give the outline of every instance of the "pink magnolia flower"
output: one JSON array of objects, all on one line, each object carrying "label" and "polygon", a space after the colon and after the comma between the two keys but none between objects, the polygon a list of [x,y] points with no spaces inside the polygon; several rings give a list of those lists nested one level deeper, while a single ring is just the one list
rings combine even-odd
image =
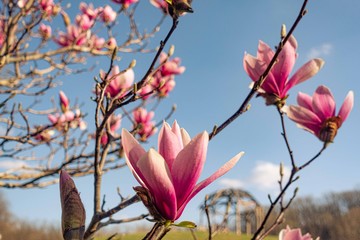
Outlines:
[{"label": "pink magnolia flower", "polygon": [[[305,64],[289,79],[289,75],[293,68],[297,57],[296,48],[297,50],[297,42],[295,37],[291,36],[285,45],[278,57],[278,61],[274,66],[268,75],[265,81],[262,85],[260,95],[266,99],[266,104],[269,105],[275,104],[281,107],[285,104],[285,101],[288,96],[288,91],[294,86],[305,81],[316,74],[322,67],[325,62],[321,59],[317,58],[309,61]],[[255,57],[246,53],[243,60],[244,69],[253,81],[256,82],[264,72],[274,55],[274,52],[265,42],[259,41],[257,56]]]},{"label": "pink magnolia flower", "polygon": [[39,32],[42,38],[45,39],[45,40],[50,38],[52,34],[52,31],[51,26],[46,25],[42,23],[41,23],[39,28]]},{"label": "pink magnolia flower", "polygon": [[161,66],[160,71],[162,75],[163,76],[174,75],[178,75],[183,73],[184,72],[186,68],[184,66],[180,66],[181,62],[181,59],[177,57],[172,59],[168,59],[168,55],[166,53],[162,52],[159,57],[160,63],[165,63]]},{"label": "pink magnolia flower", "polygon": [[154,116],[154,112],[153,111],[147,112],[147,110],[143,108],[138,108],[133,111],[134,124],[136,129],[137,129],[137,133],[140,137],[141,141],[145,141],[151,136],[156,133],[157,129],[155,126],[155,122],[153,121],[152,120]]},{"label": "pink magnolia flower", "polygon": [[174,75],[162,76],[160,72],[158,72],[154,75],[154,79],[152,82],[153,88],[157,90],[159,97],[165,97],[169,95],[169,94],[174,88],[176,84]]},{"label": "pink magnolia flower", "polygon": [[[111,115],[111,116],[109,120],[109,132],[112,136],[120,127],[121,123],[121,118],[122,118],[121,114],[117,115]],[[108,134],[107,135],[105,131],[101,137],[101,143],[102,145],[106,145],[108,142],[109,137]]]},{"label": "pink magnolia flower", "polygon": [[175,79],[174,81],[175,75],[177,75],[182,74],[185,70],[185,66],[180,66],[181,61],[180,58],[178,58],[168,59],[168,55],[162,52],[159,58],[159,59],[162,66],[155,72],[153,76],[153,80],[151,82],[152,87],[158,91],[160,97],[166,97],[172,91],[175,86]]},{"label": "pink magnolia flower", "polygon": [[103,22],[108,23],[114,22],[116,18],[117,14],[109,5],[106,5],[103,9],[103,10],[101,14],[101,18]]},{"label": "pink magnolia flower", "polygon": [[[313,239],[309,233],[302,235],[301,231],[302,230],[298,228],[296,229],[290,229],[290,228],[288,225],[287,228],[280,231],[279,236],[279,240],[313,240]],[[320,238],[315,239],[318,240],[320,240]]]},{"label": "pink magnolia flower", "polygon": [[91,28],[95,24],[95,20],[90,18],[88,15],[84,14],[79,14],[81,15],[77,15],[75,21],[76,19],[76,23],[82,31],[85,31]]},{"label": "pink magnolia flower", "polygon": [[105,94],[110,94],[111,97],[116,97],[120,98],[124,96],[125,95],[127,90],[132,86],[134,79],[134,72],[132,69],[128,69],[125,73],[120,73],[119,66],[114,66],[111,72],[105,80],[106,73],[102,70],[100,70],[100,76],[103,81],[110,81],[110,83],[105,90]]},{"label": "pink magnolia flower", "polygon": [[53,1],[54,0],[39,0],[39,5],[41,10],[45,12],[47,16],[55,15],[60,11],[59,6],[56,6]]},{"label": "pink magnolia flower", "polygon": [[89,41],[89,43],[90,47],[98,50],[102,49],[105,45],[105,39],[103,38],[98,37],[97,35],[92,35]]},{"label": "pink magnolia flower", "polygon": [[141,88],[138,92],[138,93],[143,100],[147,100],[152,94],[153,88],[151,84],[151,81],[146,84],[146,85],[141,87]]},{"label": "pink magnolia flower", "polygon": [[102,10],[102,8],[94,8],[93,4],[91,2],[88,6],[85,2],[81,2],[79,5],[79,8],[80,10],[83,14],[88,16],[89,20],[94,20],[99,14]]},{"label": "pink magnolia flower", "polygon": [[352,109],[354,102],[354,94],[351,90],[347,95],[337,115],[335,114],[336,106],[334,98],[330,90],[324,86],[319,86],[312,97],[306,94],[299,92],[297,99],[299,106],[290,106],[285,109],[287,116],[301,127],[318,137],[322,141],[326,143],[332,142],[337,133],[337,129],[341,128],[342,123],[346,120]]},{"label": "pink magnolia flower", "polygon": [[71,25],[67,27],[67,33],[61,32],[59,32],[58,37],[54,39],[55,42],[64,47],[67,46],[74,44],[78,46],[84,45],[87,41],[87,37],[85,32],[82,31],[79,27],[72,25]]},{"label": "pink magnolia flower", "polygon": [[114,2],[120,4],[122,4],[124,8],[128,8],[130,5],[135,3],[139,1],[140,0],[111,0]]},{"label": "pink magnolia flower", "polygon": [[165,121],[160,131],[158,139],[158,151],[151,148],[147,153],[133,136],[125,129],[122,130],[122,144],[124,151],[127,164],[137,180],[145,191],[149,194],[148,198],[158,212],[159,216],[154,216],[156,220],[167,220],[174,221],[178,219],[181,215],[189,201],[200,191],[221,176],[230,170],[237,162],[244,153],[240,153],[233,158],[212,175],[201,182],[197,183],[205,163],[208,143],[209,140],[208,133],[204,131],[191,139],[186,130],[180,128],[176,121],[171,128]]}]

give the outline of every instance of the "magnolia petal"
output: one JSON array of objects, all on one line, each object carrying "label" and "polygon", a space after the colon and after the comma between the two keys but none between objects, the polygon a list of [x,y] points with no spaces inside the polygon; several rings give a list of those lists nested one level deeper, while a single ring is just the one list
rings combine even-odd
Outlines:
[{"label": "magnolia petal", "polygon": [[182,139],[181,130],[176,120],[175,120],[173,124],[171,129],[172,131],[178,138],[181,149],[184,147],[183,141]]},{"label": "magnolia petal", "polygon": [[180,217],[188,202],[199,192],[217,179],[222,176],[235,166],[235,165],[244,154],[244,152],[241,152],[235,156],[230,160],[226,163],[214,173],[211,176],[197,184],[193,190],[187,197],[184,202],[180,205],[178,201],[178,205],[179,207],[178,210],[178,214],[176,218],[176,219]]},{"label": "magnolia petal", "polygon": [[311,111],[312,111],[312,97],[310,95],[300,92],[299,92],[297,97],[297,101],[299,105],[300,106],[305,108]]},{"label": "magnolia petal", "polygon": [[178,155],[175,160],[172,167],[171,171],[174,187],[177,193],[177,201],[180,206],[193,189],[202,171],[206,158],[207,149],[209,138],[208,133],[204,131],[203,133],[199,134],[188,144],[184,148]]},{"label": "magnolia petal", "polygon": [[291,35],[288,40],[287,43],[289,43],[296,51],[298,44],[296,38],[292,35]]},{"label": "magnolia petal", "polygon": [[318,73],[319,70],[323,67],[324,63],[323,59],[317,58],[311,60],[306,63],[299,69],[296,72],[291,78],[288,82],[285,87],[286,92],[287,91],[294,86],[307,80],[313,76]]},{"label": "magnolia petal", "polygon": [[258,45],[257,58],[259,60],[264,62],[268,64],[272,59],[274,55],[274,52],[267,44],[260,40]]},{"label": "magnolia petal", "polygon": [[169,125],[165,121],[162,128],[161,128],[158,140],[158,149],[160,154],[165,160],[169,168],[170,170],[176,157],[181,150],[182,148],[182,144],[180,144],[179,140],[181,140],[172,130]]},{"label": "magnolia petal", "polygon": [[186,146],[191,140],[191,138],[187,131],[185,129],[181,128],[181,133],[183,145]]},{"label": "magnolia petal", "polygon": [[[283,93],[283,91],[284,87],[293,68],[296,60],[296,48],[289,42],[287,42],[284,46],[277,59],[278,62],[273,66],[272,72],[276,81],[277,85],[281,92],[279,93]],[[284,94],[279,94],[281,98],[286,97],[281,95],[286,95],[286,91]]]},{"label": "magnolia petal", "polygon": [[122,129],[121,139],[122,141],[122,145],[124,150],[126,163],[134,175],[135,177],[141,185],[145,186],[145,185],[142,179],[143,177],[140,170],[138,169],[137,164],[141,157],[146,154],[146,152],[134,137],[126,129]]},{"label": "magnolia petal", "polygon": [[273,73],[273,71],[270,71],[261,87],[265,92],[266,93],[268,94],[277,96],[282,97],[281,95],[282,95],[275,77]]},{"label": "magnolia petal", "polygon": [[264,62],[260,61],[253,56],[245,53],[245,55],[243,61],[243,65],[246,72],[250,77],[253,81],[257,81],[261,75],[262,75],[265,70],[267,66],[266,62]]},{"label": "magnolia petal", "polygon": [[343,123],[347,118],[351,111],[353,107],[354,101],[354,92],[350,90],[346,97],[339,111],[338,115],[341,119],[341,123]]},{"label": "magnolia petal", "polygon": [[318,115],[318,116],[322,121],[326,121],[329,118],[335,116],[335,112],[336,104],[333,96],[330,90],[326,86],[320,85],[316,90],[313,96],[313,109],[314,113]]},{"label": "magnolia petal", "polygon": [[60,103],[61,107],[65,109],[62,109],[64,113],[68,108],[69,106],[69,100],[63,91],[60,91],[59,93]]},{"label": "magnolia petal", "polygon": [[299,106],[289,106],[286,112],[288,117],[293,121],[297,123],[303,128],[308,131],[314,134],[316,134],[319,132],[322,122],[321,120],[316,114],[309,110],[303,107]]},{"label": "magnolia petal", "polygon": [[165,219],[170,220],[174,220],[176,216],[177,212],[177,208],[176,195],[175,190],[172,183],[169,169],[165,161],[161,155],[156,151],[154,149],[150,149],[148,153],[143,156],[138,162],[137,165],[139,169],[144,177],[144,181],[154,199],[156,207]]}]

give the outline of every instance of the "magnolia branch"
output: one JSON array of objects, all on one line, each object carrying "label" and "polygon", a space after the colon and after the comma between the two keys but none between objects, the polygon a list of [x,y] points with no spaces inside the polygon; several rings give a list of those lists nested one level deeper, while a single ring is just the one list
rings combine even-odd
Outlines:
[{"label": "magnolia branch", "polygon": [[218,127],[215,125],[212,132],[208,135],[210,140],[219,133],[231,123],[241,115],[246,112],[249,108],[249,103],[250,101],[261,87],[273,67],[276,63],[278,57],[284,46],[288,40],[295,30],[302,18],[307,12],[306,7],[308,0],[305,0],[297,17],[290,30],[283,39],[282,38],[277,47],[274,55],[269,64],[264,72],[255,83],[238,110],[230,117]]}]

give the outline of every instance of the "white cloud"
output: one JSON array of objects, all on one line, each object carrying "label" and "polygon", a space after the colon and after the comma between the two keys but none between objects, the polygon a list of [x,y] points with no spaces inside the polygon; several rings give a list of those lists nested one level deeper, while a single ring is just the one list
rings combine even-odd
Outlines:
[{"label": "white cloud", "polygon": [[328,43],[325,43],[317,47],[312,48],[309,52],[308,51],[307,58],[310,59],[317,58],[330,55],[333,51],[334,48],[332,44]]},{"label": "white cloud", "polygon": [[247,185],[243,182],[237,179],[224,178],[219,181],[219,184],[225,186],[223,187],[232,188],[242,188],[246,186]]},{"label": "white cloud", "polygon": [[[278,182],[280,178],[279,169],[279,165],[270,162],[266,162],[260,161],[261,162],[257,162],[255,168],[252,170],[251,175],[248,181],[255,187],[263,191],[275,190],[278,189]],[[284,166],[283,169],[284,174],[284,178],[286,179],[288,178],[290,174],[290,170],[289,168]]]},{"label": "white cloud", "polygon": [[[279,164],[275,164],[270,162],[258,161],[255,166],[250,173],[250,175],[248,178],[240,180],[241,179],[224,178],[219,181],[219,184],[227,188],[237,188],[249,190],[250,189],[256,189],[267,193],[278,190],[279,186],[278,182],[280,178],[279,168]],[[284,179],[288,179],[291,171],[289,167],[283,166]]]}]

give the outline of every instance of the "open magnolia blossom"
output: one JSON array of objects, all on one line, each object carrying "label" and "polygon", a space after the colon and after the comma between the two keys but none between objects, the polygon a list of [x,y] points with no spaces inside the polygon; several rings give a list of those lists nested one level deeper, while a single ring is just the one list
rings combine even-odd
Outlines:
[{"label": "open magnolia blossom", "polygon": [[[294,36],[290,36],[279,55],[277,61],[269,73],[261,87],[259,94],[266,99],[266,104],[270,106],[274,104],[282,108],[285,104],[285,101],[288,96],[288,91],[294,86],[305,81],[313,76],[322,68],[324,61],[318,58],[310,60],[305,64],[289,79],[289,75],[293,68],[296,61],[297,55],[296,51],[297,49],[297,42]],[[247,73],[254,82],[258,81],[260,77],[265,71],[272,59],[275,53],[266,43],[259,41],[258,49],[256,57],[246,53],[245,54],[243,61],[244,68]]]},{"label": "open magnolia blossom", "polygon": [[[298,228],[296,229],[290,229],[290,228],[288,225],[287,228],[280,231],[279,236],[279,240],[313,240],[313,239],[309,233],[302,235],[301,231],[302,230]],[[320,238],[319,237],[314,240],[320,240]]]},{"label": "open magnolia blossom", "polygon": [[347,118],[351,111],[354,103],[354,95],[353,91],[349,91],[337,115],[335,114],[336,106],[334,98],[331,92],[327,87],[322,85],[318,87],[312,97],[304,93],[299,92],[297,99],[299,106],[290,106],[284,109],[290,119],[297,123],[301,127],[315,135],[322,141],[326,143],[332,142],[342,124]]},{"label": "open magnolia blossom", "polygon": [[119,66],[115,65],[112,69],[109,75],[107,75],[105,71],[101,70],[100,71],[100,78],[104,81],[110,81],[109,85],[106,87],[105,92],[107,94],[111,97],[115,97],[119,98],[123,97],[126,93],[126,92],[132,85],[135,77],[133,69],[129,69],[124,72],[121,72]]},{"label": "open magnolia blossom", "polygon": [[[176,121],[171,128],[168,123],[164,122],[159,134],[158,141],[158,151],[151,148],[147,153],[134,137],[125,129],[122,130],[122,143],[127,164],[137,180],[142,186],[135,189],[144,201],[143,195],[146,195],[144,203],[157,221],[163,220],[174,221],[179,218],[188,202],[200,191],[221,176],[230,170],[237,162],[243,154],[243,151],[229,161],[208,178],[197,184],[199,178],[205,163],[209,137],[207,132],[200,133],[192,139],[190,137],[186,130],[180,128]],[[151,207],[156,209],[156,215],[151,209],[149,202],[154,205]]]}]

